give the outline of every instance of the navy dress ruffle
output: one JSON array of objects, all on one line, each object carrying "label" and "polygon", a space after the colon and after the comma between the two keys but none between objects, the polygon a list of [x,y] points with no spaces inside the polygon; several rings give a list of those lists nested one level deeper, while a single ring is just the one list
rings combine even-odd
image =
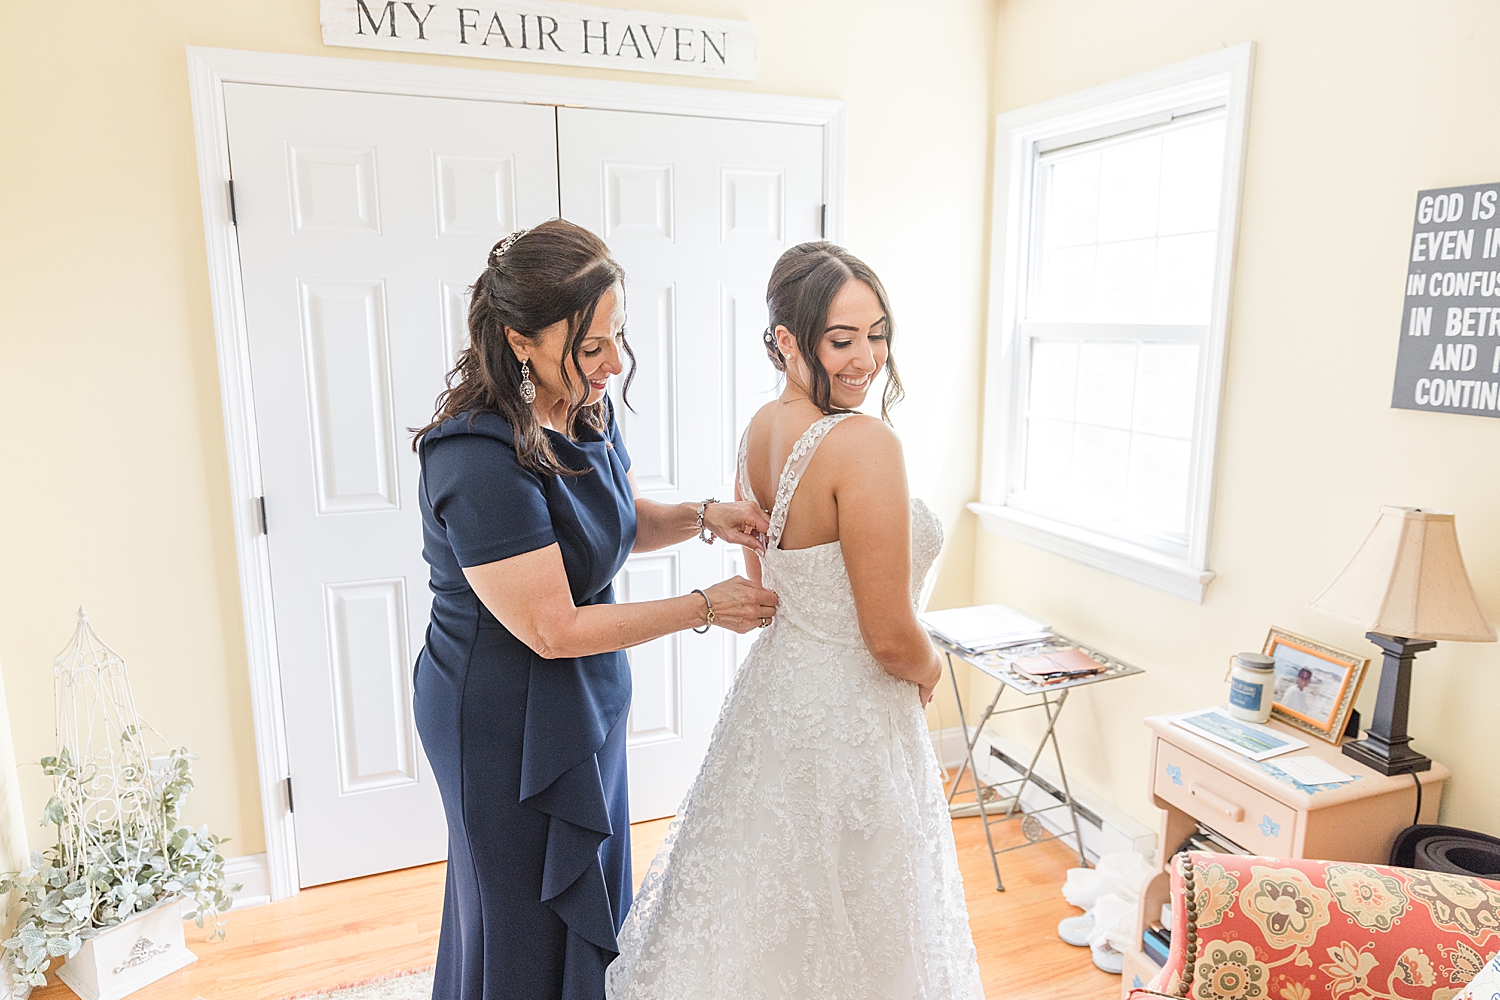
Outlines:
[{"label": "navy dress ruffle", "polygon": [[605,969],[617,952],[616,935],[631,901],[624,729],[632,686],[624,652],[544,660],[502,626],[471,590],[461,570],[557,543],[576,606],[613,602],[612,584],[635,540],[635,512],[627,475],[629,461],[611,413],[608,436],[586,434],[576,441],[547,432],[562,463],[591,472],[573,477],[536,475],[518,464],[510,425],[496,414],[459,415],[427,433],[420,443],[424,556],[431,566],[432,618],[414,678],[417,725],[442,794],[450,839],[448,877],[433,997],[437,1000],[601,1000]]}]

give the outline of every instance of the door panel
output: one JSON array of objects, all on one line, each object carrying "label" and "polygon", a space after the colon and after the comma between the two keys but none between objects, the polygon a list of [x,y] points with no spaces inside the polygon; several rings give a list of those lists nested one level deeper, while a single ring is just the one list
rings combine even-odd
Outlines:
[{"label": "door panel", "polygon": [[[823,200],[822,129],[814,127],[560,107],[558,122],[562,215],[603,236],[627,273],[627,334],[640,366],[630,397],[637,413],[616,405],[637,484],[645,496],[668,503],[732,498],[734,459],[740,432],[759,405],[774,394],[777,383],[760,341],[765,325],[764,291],[772,265],[786,247],[818,237]],[[674,813],[699,767],[732,673],[753,639],[716,631],[705,635],[682,633],[629,651],[636,690],[629,736],[631,813],[636,821]],[[731,574],[737,553],[691,541],[677,549],[673,573],[665,573],[657,553],[632,556],[620,578],[619,599],[641,600],[706,587]]]},{"label": "door panel", "polygon": [[497,238],[557,214],[555,119],[552,107],[230,84],[225,86],[262,482],[265,495],[277,649],[283,693],[300,881],[304,886],[439,860],[446,855],[446,833],[439,796],[416,735],[411,706],[411,668],[427,626],[430,602],[416,493],[418,466],[407,429],[427,423],[447,370],[466,341],[467,292]]}]

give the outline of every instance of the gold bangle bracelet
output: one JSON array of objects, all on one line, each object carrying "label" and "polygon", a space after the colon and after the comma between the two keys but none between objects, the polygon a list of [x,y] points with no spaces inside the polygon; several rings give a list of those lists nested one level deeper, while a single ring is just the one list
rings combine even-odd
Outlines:
[{"label": "gold bangle bracelet", "polygon": [[711,601],[708,596],[703,590],[695,588],[691,592],[700,595],[704,600],[707,607],[705,624],[700,628],[693,628],[692,631],[698,634],[703,634],[709,631],[715,620],[714,610]]}]

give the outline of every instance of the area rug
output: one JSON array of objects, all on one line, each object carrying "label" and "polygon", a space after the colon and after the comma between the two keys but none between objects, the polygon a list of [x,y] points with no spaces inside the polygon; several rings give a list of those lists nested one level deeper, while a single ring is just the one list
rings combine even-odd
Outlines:
[{"label": "area rug", "polygon": [[294,995],[284,1000],[367,1000],[427,1000],[431,997],[433,981],[433,967],[429,967],[372,978],[353,983],[344,984],[327,989]]}]

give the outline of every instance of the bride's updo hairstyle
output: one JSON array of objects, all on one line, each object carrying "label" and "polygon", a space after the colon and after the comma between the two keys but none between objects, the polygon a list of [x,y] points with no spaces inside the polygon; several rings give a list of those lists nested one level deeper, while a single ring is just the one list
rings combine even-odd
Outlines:
[{"label": "bride's updo hairstyle", "polygon": [[[605,400],[584,406],[589,390],[579,359],[582,342],[592,323],[601,297],[618,284],[623,287],[624,272],[603,241],[588,230],[561,219],[554,219],[500,241],[490,252],[488,265],[472,287],[468,321],[469,344],[446,379],[447,389],[438,397],[433,421],[415,432],[414,451],[423,435],[449,418],[462,414],[495,413],[507,420],[514,430],[515,449],[521,465],[537,474],[580,475],[588,470],[573,470],[559,461],[530,403],[522,398],[520,364],[506,335],[507,327],[534,341],[546,327],[565,320],[569,323],[558,376],[572,397],[564,424],[570,439],[585,427],[607,436]],[[631,362],[621,395],[624,400],[635,372],[634,356],[626,340],[623,347]]]},{"label": "bride's updo hairstyle", "polygon": [[905,396],[893,354],[895,327],[887,295],[879,278],[866,264],[840,246],[824,241],[802,243],[784,252],[773,269],[766,292],[770,327],[762,334],[767,353],[774,367],[785,375],[788,364],[777,345],[774,332],[779,325],[791,331],[811,375],[810,399],[823,413],[849,412],[831,405],[831,379],[817,353],[827,328],[829,310],[836,295],[850,281],[861,281],[872,289],[884,313],[888,353],[885,369],[887,378],[882,400],[881,417],[889,423],[889,410]]}]

